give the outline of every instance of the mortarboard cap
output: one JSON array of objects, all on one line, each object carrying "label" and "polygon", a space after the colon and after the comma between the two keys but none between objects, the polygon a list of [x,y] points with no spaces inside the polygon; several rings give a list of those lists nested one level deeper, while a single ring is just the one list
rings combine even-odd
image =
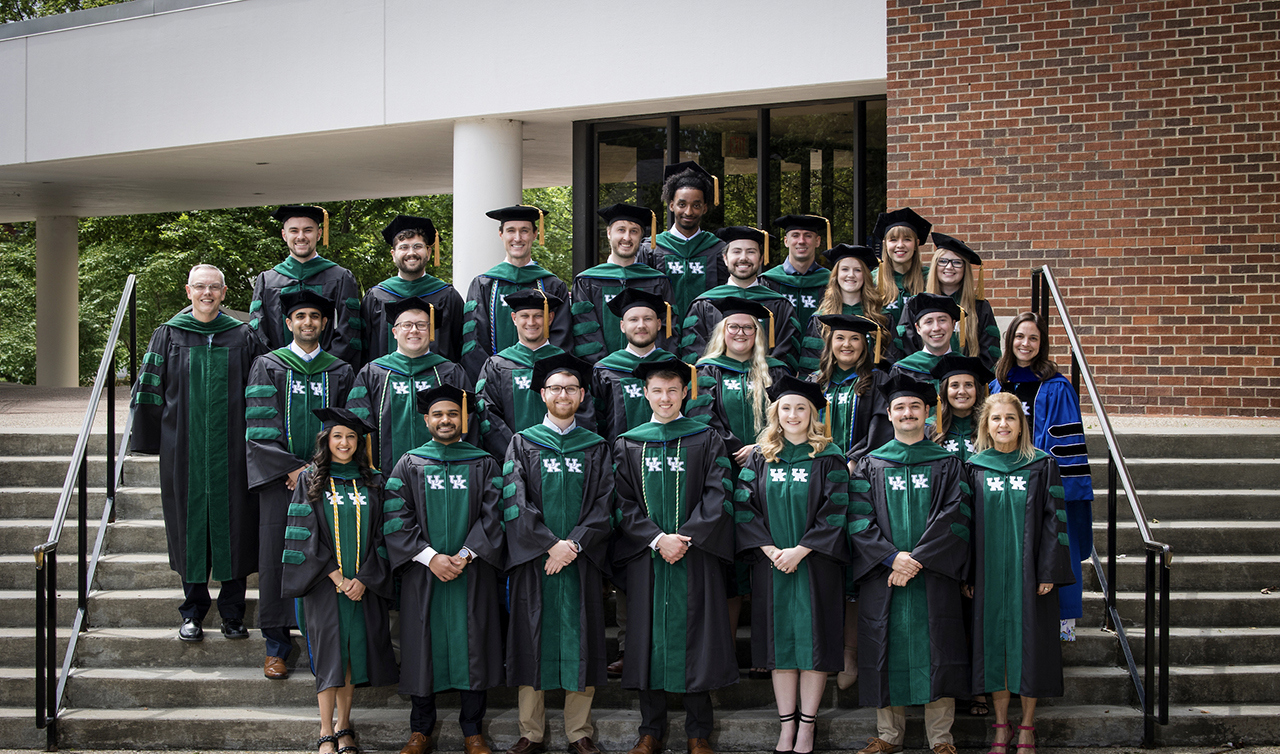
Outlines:
[{"label": "mortarboard cap", "polygon": [[[718,206],[720,202],[720,194],[719,179],[696,162],[692,161],[683,161],[664,167],[663,176],[664,185],[673,177],[687,171],[692,171],[712,186],[712,196],[710,197],[712,206]],[[704,201],[709,197],[704,196]]]},{"label": "mortarboard cap", "polygon": [[383,305],[385,320],[393,326],[402,313],[413,310],[420,310],[428,314],[429,326],[429,341],[435,341],[435,321],[434,306],[420,297],[408,297],[388,302]]},{"label": "mortarboard cap", "polygon": [[294,217],[305,217],[312,220],[322,228],[322,245],[329,246],[328,215],[327,211],[323,207],[304,205],[282,205],[272,215],[273,219],[283,223]]},{"label": "mortarboard cap", "polygon": [[368,434],[376,431],[374,427],[350,410],[338,407],[324,407],[311,410],[314,415],[321,420],[323,429],[330,429],[335,426],[344,426],[360,435]]},{"label": "mortarboard cap", "polygon": [[787,395],[799,395],[809,400],[817,410],[821,410],[827,406],[827,400],[820,386],[815,383],[799,379],[787,374],[777,381],[768,391],[770,400],[775,402]]},{"label": "mortarboard cap", "polygon": [[866,246],[845,244],[841,243],[827,250],[824,255],[830,269],[835,270],[839,260],[849,257],[857,258],[862,261],[868,270],[874,270],[880,265],[880,259],[874,250]]},{"label": "mortarboard cap", "polygon": [[513,312],[529,309],[543,309],[547,307],[554,309],[560,307],[563,303],[562,299],[552,294],[547,293],[539,288],[534,287],[513,292],[504,296],[504,300]]},{"label": "mortarboard cap", "polygon": [[331,318],[334,310],[333,301],[313,291],[304,288],[300,290],[281,294],[280,299],[283,312],[286,318],[290,316],[296,311],[303,308],[313,308],[318,310],[322,317]]},{"label": "mortarboard cap", "polygon": [[769,323],[768,344],[769,349],[774,349],[774,316],[772,310],[754,301],[739,297],[730,296],[722,298],[710,300],[711,304],[722,313],[725,318],[735,314],[747,314],[759,320],[768,319]]},{"label": "mortarboard cap", "polygon": [[688,385],[692,382],[691,391],[691,398],[697,399],[697,376],[695,367],[677,358],[672,357],[665,359],[640,363],[631,372],[632,377],[647,383],[648,378],[655,373],[664,372],[670,372],[679,376],[683,384]]},{"label": "mortarboard cap", "polygon": [[872,364],[879,364],[881,359],[881,345],[883,341],[881,329],[877,323],[863,316],[838,314],[818,315],[816,318],[821,324],[834,331],[848,331],[857,332],[867,337],[872,333],[876,333],[875,346],[875,351]]},{"label": "mortarboard cap", "polygon": [[959,354],[953,352],[943,355],[938,361],[930,373],[935,380],[944,381],[953,375],[964,374],[973,375],[976,383],[984,385],[989,384],[994,378],[993,373],[983,365],[980,359]]},{"label": "mortarboard cap", "polygon": [[894,211],[880,214],[873,230],[872,235],[875,244],[881,245],[888,231],[895,227],[902,226],[911,228],[922,245],[928,238],[932,225],[913,210],[909,208],[903,208]]},{"label": "mortarboard cap", "polygon": [[780,229],[784,237],[791,230],[798,229],[811,231],[821,237],[825,233],[827,249],[832,246],[831,221],[826,217],[815,215],[789,214],[776,218],[773,222],[773,227]]},{"label": "mortarboard cap", "polygon": [[933,232],[930,237],[937,248],[948,250],[960,256],[971,265],[977,267],[976,274],[976,296],[979,300],[984,298],[983,289],[983,281],[982,260],[979,255],[959,239],[937,232]]},{"label": "mortarboard cap", "polygon": [[641,227],[642,231],[647,226],[649,230],[649,236],[652,240],[657,236],[657,215],[650,208],[622,203],[617,203],[598,209],[597,214],[605,220],[608,227],[621,220],[629,221]]},{"label": "mortarboard cap", "polygon": [[920,293],[910,298],[905,305],[905,313],[907,320],[913,324],[929,313],[940,312],[946,313],[951,316],[953,320],[960,320],[962,313],[961,308],[950,296],[927,293]]},{"label": "mortarboard cap", "polygon": [[614,315],[620,318],[624,317],[627,311],[636,307],[650,308],[660,318],[665,317],[667,337],[671,337],[672,321],[672,309],[671,304],[657,294],[635,288],[626,288],[608,302],[607,306]]},{"label": "mortarboard cap", "polygon": [[767,231],[748,226],[727,226],[716,231],[716,236],[727,244],[740,240],[746,240],[755,241],[760,247],[762,252],[761,267],[768,266],[769,255],[770,235]]},{"label": "mortarboard cap", "polygon": [[567,353],[562,353],[536,361],[532,371],[531,390],[540,391],[545,384],[546,379],[558,373],[564,372],[574,375],[578,379],[580,387],[585,389],[589,387],[589,381],[592,369],[590,364]]},{"label": "mortarboard cap", "polygon": [[429,218],[404,215],[397,215],[382,231],[382,235],[386,243],[393,246],[395,237],[404,230],[417,230],[425,242],[429,242],[432,247],[435,265],[439,267],[439,231]]},{"label": "mortarboard cap", "polygon": [[901,397],[914,397],[919,399],[927,406],[935,403],[937,398],[936,391],[930,383],[917,380],[905,374],[900,373],[891,376],[879,388],[889,404]]},{"label": "mortarboard cap", "polygon": [[462,421],[462,434],[466,433],[468,429],[468,414],[474,414],[478,408],[477,400],[474,394],[452,385],[445,384],[432,388],[416,391],[416,398],[417,410],[420,414],[427,415],[436,403],[444,401],[455,403],[460,406]]},{"label": "mortarboard cap", "polygon": [[486,212],[486,216],[502,223],[513,221],[523,221],[532,223],[537,227],[539,243],[545,246],[544,225],[545,212],[541,208],[531,205],[514,205],[508,207],[500,208]]}]

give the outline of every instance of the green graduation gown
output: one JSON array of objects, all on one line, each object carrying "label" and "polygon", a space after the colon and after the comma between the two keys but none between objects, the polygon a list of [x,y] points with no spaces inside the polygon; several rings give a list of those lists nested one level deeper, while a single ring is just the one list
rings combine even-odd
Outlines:
[{"label": "green graduation gown", "polygon": [[[533,368],[536,362],[565,352],[551,343],[546,343],[533,351],[522,343],[517,343],[487,360],[481,370],[475,387],[490,425],[484,432],[483,441],[485,449],[496,457],[504,457],[512,436],[518,432],[541,423],[546,413],[546,407],[539,392],[531,389]],[[591,401],[583,400],[577,415],[577,422],[585,429],[594,430],[594,407]]]},{"label": "green graduation gown", "polygon": [[851,459],[856,459],[893,439],[893,430],[888,414],[888,404],[879,388],[888,378],[888,373],[874,368],[871,372],[871,383],[862,396],[857,394],[858,374],[853,370],[846,372],[837,369],[830,381],[822,387],[829,404],[821,413],[825,421],[826,412],[832,412],[831,430],[834,443]]},{"label": "green graduation gown", "polygon": [[[451,689],[483,691],[501,684],[503,675],[498,579],[503,563],[503,535],[498,507],[502,481],[499,463],[482,450],[462,441],[444,446],[433,440],[408,452],[399,460],[386,485],[383,532],[391,565],[401,575],[400,612],[401,673],[399,690],[403,695],[424,696]],[[459,577],[443,583],[426,566],[412,559],[429,546],[449,556],[466,547],[476,556]]]},{"label": "green graduation gown", "polygon": [[1063,683],[1058,588],[1042,596],[1037,594],[1038,583],[1051,583],[1058,587],[1075,583],[1070,561],[1062,483],[1056,461],[1038,449],[1030,461],[1014,453],[1000,453],[992,448],[969,458],[968,481],[973,491],[973,548],[970,583],[974,585],[972,644],[973,691],[978,694],[1006,690],[1031,698],[1063,696]]},{"label": "green graduation gown", "polygon": [[[749,363],[737,361],[726,355],[701,359],[697,362],[699,395],[696,400],[691,400],[686,407],[686,412],[691,418],[709,423],[725,443],[728,452],[731,456],[745,445],[753,443],[762,426],[757,426],[752,408],[748,381]],[[791,372],[786,365],[770,357],[767,361],[770,376],[774,384]],[[766,394],[761,414],[762,423],[769,401]]]},{"label": "green graduation gown", "polygon": [[635,367],[644,362],[660,361],[674,356],[667,351],[657,347],[644,357],[638,357],[624,348],[610,354],[596,363],[592,372],[590,392],[594,407],[597,430],[612,447],[620,434],[649,422],[653,416],[649,401],[644,396],[644,382],[630,376]]},{"label": "green graduation gown", "polygon": [[[682,417],[667,424],[651,422],[621,435],[615,447],[617,500],[621,516],[621,537],[615,544],[615,569],[625,569],[628,627],[627,657],[621,684],[627,689],[661,689],[679,693],[708,691],[737,682],[739,674],[728,620],[723,566],[733,557],[733,515],[725,473],[732,467],[721,439],[704,424]],[[690,546],[682,560],[670,565],[648,545],[663,532],[690,536]]]},{"label": "green graduation gown", "polygon": [[933,436],[936,431],[935,417],[928,420],[928,433],[934,443],[956,456],[962,461],[967,461],[975,452],[974,442],[976,438],[976,431],[974,427],[974,418],[972,414],[966,417],[957,417],[953,416],[947,434],[943,437],[937,437]]},{"label": "green graduation gown", "polygon": [[388,322],[384,310],[385,305],[409,297],[419,297],[435,307],[436,325],[435,338],[430,347],[431,351],[455,363],[460,363],[462,346],[463,309],[464,305],[461,295],[449,284],[431,275],[425,274],[416,280],[407,281],[397,276],[390,277],[368,290],[361,304],[361,316],[366,332],[361,366],[389,353],[393,353],[398,349],[391,330],[393,322]]},{"label": "green graduation gown", "polygon": [[786,296],[795,310],[800,332],[806,332],[811,318],[817,310],[823,299],[831,272],[815,262],[806,273],[790,273],[785,270],[783,264],[779,264],[760,275],[763,284]]},{"label": "green graduation gown", "polygon": [[[754,285],[746,289],[728,284],[706,292],[693,302],[682,324],[680,344],[682,358],[692,363],[702,356],[715,325],[723,319],[722,313],[713,305],[712,301],[730,297],[737,297],[755,301],[773,313],[774,347],[769,355],[783,362],[790,369],[794,370],[800,347],[800,327],[795,315],[795,310],[785,296],[763,285]],[[760,326],[766,328],[766,338],[769,321],[762,319]]]},{"label": "green graduation gown", "polygon": [[[885,302],[882,311],[892,324],[901,316],[905,300],[915,294],[908,293],[905,288],[904,275],[893,271],[895,286],[898,292],[897,296],[894,300]],[[872,271],[873,281],[878,282],[880,272],[885,269],[883,265]],[[927,280],[930,268],[925,264],[922,268],[922,279]]]},{"label": "green graduation gown", "polygon": [[266,350],[248,326],[223,313],[207,324],[188,314],[178,314],[155,330],[143,357],[132,401],[134,420],[131,447],[135,453],[159,454],[160,484],[170,567],[190,583],[244,578],[257,570],[259,516],[257,496],[249,493],[246,462],[244,393],[253,361]]},{"label": "green graduation gown", "polygon": [[[969,312],[966,316],[976,316],[979,342],[979,350],[975,355],[987,369],[993,370],[1001,355],[1001,334],[990,303],[980,298],[976,303],[976,312]],[[905,307],[896,326],[895,349],[903,354],[910,355],[923,349],[922,341],[913,324],[907,321]],[[961,350],[958,331],[951,335],[950,349],[957,353],[968,353]],[[951,296],[959,304],[959,292]]]},{"label": "green graduation gown", "polygon": [[[572,340],[572,354],[592,364],[606,356],[627,346],[627,341],[620,328],[620,319],[608,308],[608,303],[625,288],[633,288],[657,295],[668,301],[673,301],[673,291],[669,278],[652,268],[638,262],[628,266],[605,263],[579,273],[575,278],[571,292]],[[674,349],[679,339],[680,314],[672,311],[672,336],[667,338],[665,312],[659,312],[660,331],[656,344],[659,348]]]},{"label": "green graduation gown", "polygon": [[[738,551],[753,563],[752,636],[752,663],[754,667],[838,672],[843,669],[844,578],[842,566],[850,560],[846,525],[849,479],[846,460],[838,447],[831,443],[815,456],[810,445],[793,445],[785,440],[777,461],[769,462],[757,448],[739,474],[734,499]],[[758,549],[768,544],[784,549],[801,545],[812,549],[793,574],[783,574]]]},{"label": "green graduation gown", "polygon": [[469,288],[464,307],[463,339],[461,364],[472,380],[479,381],[481,368],[490,357],[517,343],[518,337],[505,296],[514,292],[535,287],[559,298],[564,303],[558,308],[552,310],[554,317],[550,328],[549,341],[558,348],[567,349],[571,346],[571,323],[569,290],[566,284],[549,271],[534,263],[519,269],[504,261],[483,274],[474,278]]},{"label": "green graduation gown", "polygon": [[686,241],[666,230],[658,234],[655,245],[646,240],[637,256],[637,260],[665,274],[672,283],[674,293],[673,306],[679,316],[686,315],[693,301],[704,292],[729,282],[729,273],[723,258],[723,251],[726,244],[710,231],[701,231]]},{"label": "green graduation gown", "polygon": [[[895,439],[858,460],[850,484],[849,526],[854,554],[853,578],[859,585],[859,684],[861,705],[877,708],[925,704],[944,697],[968,697],[971,688],[970,670],[960,586],[968,571],[970,534],[970,493],[961,461],[925,439],[909,446]],[[887,581],[891,569],[884,561],[900,552],[908,552],[924,569],[904,587],[889,587]]]},{"label": "green graduation gown", "polygon": [[[541,423],[514,435],[503,468],[502,512],[506,534],[511,619],[507,633],[506,685],[579,691],[606,684],[605,624],[603,594],[614,487],[612,453],[603,438],[579,426],[564,436]],[[560,540],[576,541],[582,548],[576,559],[554,576],[545,574],[546,552]]]},{"label": "green graduation gown", "polygon": [[[799,375],[806,377],[819,369],[824,345],[821,328],[822,324],[814,315],[810,317],[802,342],[796,369]],[[890,341],[882,345],[881,361],[892,364],[902,355],[893,346]],[[851,306],[843,304],[841,314],[861,316],[864,309],[861,304]],[[868,335],[868,345],[873,355],[876,335]]]},{"label": "green graduation gown", "polygon": [[331,261],[318,255],[305,263],[299,263],[291,255],[273,268],[260,273],[255,280],[249,312],[250,316],[249,326],[255,330],[263,343],[270,349],[285,347],[293,338],[285,324],[280,295],[295,292],[305,288],[321,295],[334,303],[335,309],[322,335],[320,345],[325,351],[350,364],[359,364],[364,346],[364,324],[361,318],[360,287],[351,272]]}]

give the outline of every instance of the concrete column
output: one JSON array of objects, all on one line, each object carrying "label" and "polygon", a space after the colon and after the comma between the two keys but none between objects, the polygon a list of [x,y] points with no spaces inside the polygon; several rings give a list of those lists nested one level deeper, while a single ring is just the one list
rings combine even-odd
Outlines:
[{"label": "concrete column", "polygon": [[483,214],[489,210],[522,203],[522,121],[480,118],[455,121],[453,135],[453,285],[464,297],[472,279],[504,260],[504,248],[498,233],[498,223]]},{"label": "concrete column", "polygon": [[36,311],[37,385],[44,387],[73,387],[79,385],[78,297],[78,218],[67,216],[37,217]]}]

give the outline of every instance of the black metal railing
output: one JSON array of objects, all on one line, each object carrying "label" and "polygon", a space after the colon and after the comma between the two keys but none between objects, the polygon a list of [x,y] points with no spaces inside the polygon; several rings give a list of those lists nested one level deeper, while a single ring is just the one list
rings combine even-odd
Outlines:
[{"label": "black metal railing", "polygon": [[[1057,310],[1070,345],[1072,381],[1078,397],[1081,380],[1085,385],[1108,447],[1107,532],[1107,561],[1105,570],[1095,549],[1090,556],[1105,598],[1104,628],[1114,630],[1119,640],[1144,718],[1143,746],[1155,745],[1155,724],[1168,725],[1169,671],[1169,600],[1172,554],[1170,546],[1154,539],[1131,475],[1117,441],[1073,324],[1051,269],[1047,265],[1031,273],[1031,310],[1043,317],[1048,328],[1050,299]],[[1122,485],[1145,550],[1144,667],[1140,673],[1116,605],[1117,517],[1117,480]]]},{"label": "black metal railing", "polygon": [[[88,595],[102,551],[108,524],[114,520],[114,503],[132,423],[132,414],[126,420],[118,452],[114,446],[115,433],[116,351],[125,314],[129,318],[129,385],[137,380],[136,278],[129,274],[116,311],[59,499],[47,541],[33,548],[36,570],[36,625],[35,714],[37,728],[46,728],[46,746],[49,751],[57,750],[57,721],[78,639],[88,626]],[[77,606],[64,657],[57,673],[57,552],[72,498],[73,488],[77,489]],[[87,545],[88,479],[88,444],[100,399],[104,389],[107,395],[106,474],[106,499],[91,556]]]}]

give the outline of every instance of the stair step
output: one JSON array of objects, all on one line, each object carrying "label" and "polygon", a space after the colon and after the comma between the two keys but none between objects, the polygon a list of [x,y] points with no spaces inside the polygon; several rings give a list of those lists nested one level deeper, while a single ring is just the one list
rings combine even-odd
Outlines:
[{"label": "stair step", "polygon": [[[184,599],[181,588],[136,590],[102,590],[89,592],[89,626],[176,628],[181,623],[177,608]],[[32,590],[0,590],[0,626],[19,627],[34,625],[35,596]],[[76,593],[74,589],[59,590],[57,609],[58,625],[69,626],[76,606]],[[257,594],[252,580],[246,596],[246,625],[255,626]],[[206,628],[211,626],[215,629],[221,624],[215,608],[206,620]],[[218,586],[215,581],[209,588],[216,601]],[[179,579],[174,573],[171,584]]]},{"label": "stair step", "polygon": [[[1189,418],[1187,431],[1177,432],[1156,430],[1140,432],[1117,432],[1116,437],[1121,451],[1128,460],[1143,458],[1200,459],[1211,457],[1228,458],[1280,458],[1280,434],[1273,431],[1245,431],[1196,426],[1194,418]],[[1108,447],[1101,431],[1086,431],[1087,451],[1091,458],[1099,458],[1105,469]]]},{"label": "stair step", "polygon": [[[1170,594],[1170,618],[1172,627],[1267,627],[1280,626],[1280,594],[1263,595],[1258,592],[1191,592],[1177,591]],[[1117,607],[1126,629],[1143,625],[1145,605],[1145,592],[1117,592]],[[1079,622],[1084,625],[1102,626],[1104,601],[1101,594],[1085,592],[1083,602],[1083,616]]]},{"label": "stair step", "polygon": [[[61,491],[60,487],[0,487],[0,519],[52,519]],[[162,515],[159,487],[121,487],[117,489],[116,506],[117,519],[160,519]],[[106,492],[104,487],[88,487],[88,516],[94,520],[100,520]],[[70,511],[76,511],[77,502],[73,495]]]},{"label": "stair step", "polygon": [[[1187,489],[1168,489],[1164,490],[1139,490],[1139,497],[1148,520],[1154,519],[1186,521],[1199,520],[1280,520],[1280,492],[1275,489],[1205,490]],[[1107,517],[1107,491],[1105,486],[1094,489],[1093,511],[1095,521],[1105,521]],[[1117,496],[1117,522],[1133,521],[1133,516],[1122,487]]]},{"label": "stair step", "polygon": [[[143,589],[172,587],[178,577],[169,568],[168,556],[164,553],[106,554],[99,560],[94,587],[101,589]],[[0,555],[0,589],[34,589],[35,580],[33,559],[31,555]],[[79,580],[74,558],[66,562],[59,560],[58,579],[60,589],[75,589]]]},{"label": "stair step", "polygon": [[[1174,554],[1174,568],[1177,568],[1180,556],[1196,554],[1269,555],[1280,554],[1280,521],[1244,521],[1219,519],[1200,521],[1161,521],[1149,524],[1153,538],[1170,546]],[[1145,551],[1135,522],[1125,523],[1117,523],[1117,550],[1132,557]],[[1095,549],[1101,554],[1106,552],[1107,542],[1106,523],[1095,519],[1094,528]]]},{"label": "stair step", "polygon": [[34,701],[29,699],[29,703],[11,707],[0,708],[0,735],[9,749],[29,750],[46,748],[47,742],[47,731],[36,727],[34,723]]},{"label": "stair step", "polygon": [[[1170,665],[1175,666],[1208,665],[1280,664],[1280,627],[1172,627],[1169,636]],[[1083,624],[1077,626],[1077,642],[1063,644],[1064,663],[1068,666],[1101,665],[1122,666],[1124,660],[1118,638],[1114,633]],[[1145,643],[1145,632],[1141,627],[1127,628],[1127,637],[1136,662],[1142,666]]]},{"label": "stair step", "polygon": [[[1176,553],[1170,573],[1170,589],[1205,591],[1228,589],[1235,591],[1260,590],[1267,587],[1280,588],[1280,555],[1181,555]],[[1145,557],[1139,556],[1118,557],[1116,562],[1117,580],[1116,588],[1122,591],[1137,591],[1145,589]],[[1084,572],[1085,589],[1095,591],[1100,588],[1096,572],[1092,567],[1085,567]],[[1105,556],[1099,555],[1105,569],[1107,563]]]},{"label": "stair step", "polygon": [[1234,665],[1179,665],[1170,667],[1170,704],[1224,704],[1228,703],[1263,704],[1276,701],[1280,696],[1276,687],[1276,679],[1280,673],[1280,665],[1242,663]]},{"label": "stair step", "polygon": [[34,715],[35,675],[34,667],[0,667],[0,707],[20,707],[26,705],[30,705]]},{"label": "stair step", "polygon": [[[120,520],[110,526],[104,544],[106,553],[168,553],[163,520]],[[0,521],[0,553],[9,555],[24,554],[30,556],[33,548],[45,542],[52,524],[52,520],[7,519]],[[78,547],[77,520],[69,515],[59,540],[58,553],[58,566],[63,567],[73,562]],[[89,547],[93,546],[100,519],[90,518],[86,529]]]},{"label": "stair step", "polygon": [[[1258,489],[1274,487],[1276,478],[1280,478],[1280,458],[1272,457],[1250,458],[1231,458],[1198,457],[1193,459],[1175,458],[1127,458],[1126,463],[1138,491],[1169,489],[1183,489],[1209,486],[1220,489]],[[1105,457],[1090,457],[1093,487],[1107,489],[1107,465]]]},{"label": "stair step", "polygon": [[[40,429],[7,428],[0,431],[0,456],[69,456],[73,453],[79,430],[51,431]],[[106,430],[96,430],[91,432],[87,448],[90,454],[106,456]],[[118,449],[121,435],[118,428],[112,447]],[[105,406],[105,395],[100,405]]]}]

